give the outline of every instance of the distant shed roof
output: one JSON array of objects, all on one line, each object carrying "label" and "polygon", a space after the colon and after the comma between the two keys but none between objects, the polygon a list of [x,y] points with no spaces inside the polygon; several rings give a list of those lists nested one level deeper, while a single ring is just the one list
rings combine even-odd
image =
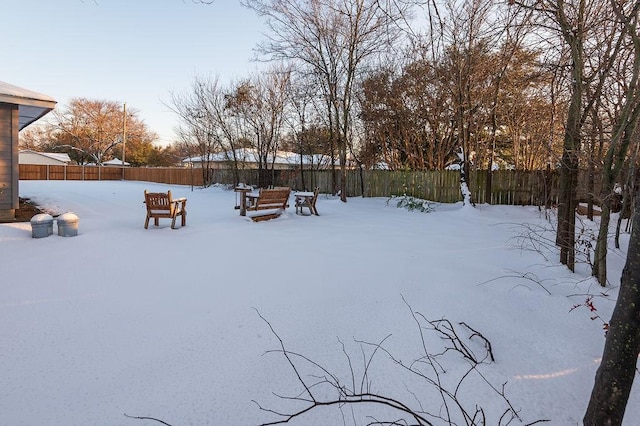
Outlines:
[{"label": "distant shed roof", "polygon": [[56,102],[52,97],[26,89],[0,81],[0,103],[5,103],[18,105],[19,109],[19,130],[21,130],[46,114],[55,107]]},{"label": "distant shed roof", "polygon": [[128,166],[131,164],[129,163],[116,158],[113,159],[108,161],[103,162],[102,164],[106,166],[122,166],[124,163],[124,166]]},{"label": "distant shed roof", "polygon": [[42,156],[66,163],[70,163],[71,159],[67,153],[59,153],[43,152],[39,152],[32,150],[21,150],[18,154],[29,153],[34,154]]}]

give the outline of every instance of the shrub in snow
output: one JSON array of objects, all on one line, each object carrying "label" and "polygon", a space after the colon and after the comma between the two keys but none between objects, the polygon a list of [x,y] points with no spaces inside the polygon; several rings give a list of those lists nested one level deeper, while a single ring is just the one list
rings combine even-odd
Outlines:
[{"label": "shrub in snow", "polygon": [[427,213],[429,213],[435,210],[435,203],[404,194],[401,196],[394,196],[390,197],[387,201],[387,205],[391,202],[395,203],[397,208],[404,208],[410,211],[417,211]]}]

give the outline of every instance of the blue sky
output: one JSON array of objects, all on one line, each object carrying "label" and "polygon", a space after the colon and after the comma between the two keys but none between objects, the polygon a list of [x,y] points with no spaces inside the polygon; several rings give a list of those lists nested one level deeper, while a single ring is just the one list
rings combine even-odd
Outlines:
[{"label": "blue sky", "polygon": [[150,129],[159,135],[161,145],[172,141],[176,118],[163,103],[169,103],[170,92],[186,92],[196,76],[217,76],[223,84],[246,77],[260,65],[251,60],[256,43],[262,38],[263,24],[253,11],[241,6],[238,0],[217,0],[211,5],[195,4],[190,0],[21,0],[4,2],[0,16],[0,27],[5,35],[0,46],[1,67],[0,80],[54,97],[62,108],[71,98],[78,97],[126,102],[128,108],[135,108]]}]

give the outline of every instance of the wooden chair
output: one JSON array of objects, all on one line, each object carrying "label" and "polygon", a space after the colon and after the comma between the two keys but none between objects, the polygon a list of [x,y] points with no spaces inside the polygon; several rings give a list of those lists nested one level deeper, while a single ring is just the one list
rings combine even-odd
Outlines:
[{"label": "wooden chair", "polygon": [[146,208],[147,212],[145,221],[144,228],[148,230],[148,224],[150,219],[153,218],[155,226],[159,226],[159,218],[168,218],[172,219],[171,229],[176,229],[175,224],[177,216],[181,216],[181,226],[186,226],[186,205],[187,199],[183,198],[173,199],[170,189],[167,193],[152,193],[145,190],[144,192]]},{"label": "wooden chair", "polygon": [[310,215],[313,214],[319,216],[316,206],[316,202],[318,197],[319,192],[319,188],[317,186],[313,193],[312,197],[307,196],[303,196],[297,195],[295,202],[296,214],[303,214],[303,208],[305,207],[309,209]]}]

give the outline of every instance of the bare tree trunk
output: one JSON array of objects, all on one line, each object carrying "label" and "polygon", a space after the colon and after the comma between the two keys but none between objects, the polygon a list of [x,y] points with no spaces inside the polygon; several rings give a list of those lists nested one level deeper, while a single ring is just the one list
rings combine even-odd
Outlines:
[{"label": "bare tree trunk", "polygon": [[558,222],[556,242],[560,249],[560,262],[566,265],[573,272],[575,268],[575,211],[577,202],[576,198],[578,178],[578,161],[577,150],[580,145],[580,102],[581,92],[575,87],[572,102],[569,112],[565,133],[563,154],[560,169],[560,185],[558,209]]},{"label": "bare tree trunk", "polygon": [[[615,184],[620,175],[632,139],[636,131],[637,122],[640,117],[640,100],[631,93],[627,98],[627,103],[633,103],[633,110],[627,109],[621,114],[619,128],[612,138],[603,166],[601,197],[603,201],[600,228],[596,245],[593,271],[593,275],[597,277],[600,284],[605,287],[607,278],[606,267],[607,243],[608,229]],[[640,68],[640,54],[637,54],[636,81]]]},{"label": "bare tree trunk", "polygon": [[553,203],[552,187],[553,181],[553,172],[549,163],[547,166],[543,173],[543,181],[544,195],[543,193],[545,211],[550,210]]},{"label": "bare tree trunk", "polygon": [[634,166],[632,165],[629,171],[629,175],[627,178],[625,187],[623,191],[622,205],[620,213],[617,220],[615,236],[615,248],[620,250],[620,242],[619,240],[621,228],[621,224],[623,219],[628,219],[631,217],[632,211],[631,213],[632,193],[631,187],[633,184],[633,178],[635,175]]},{"label": "bare tree trunk", "polygon": [[[614,192],[615,181],[619,178],[632,139],[636,131],[637,122],[640,117],[640,104],[637,99],[630,95],[627,102],[637,102],[633,106],[633,110],[627,109],[626,113],[621,114],[620,120],[624,123],[619,125],[619,130],[614,134],[604,162],[602,176],[603,181],[601,194],[602,202],[602,212],[599,232],[595,252],[593,275],[597,277],[600,284],[605,287],[607,278],[606,265],[607,245],[608,229],[610,221],[610,214]],[[636,72],[640,72],[640,55],[638,55],[638,59]]]},{"label": "bare tree trunk", "polygon": [[623,189],[623,194],[622,205],[616,228],[615,239],[615,248],[620,249],[619,239],[621,228],[622,219],[627,219],[627,227],[628,229],[630,218],[632,217],[633,211],[632,207],[634,202],[634,198],[633,195],[637,186],[637,172],[636,168],[638,153],[640,146],[636,144],[633,155],[630,160],[630,165],[627,174],[626,183]]},{"label": "bare tree trunk", "polygon": [[594,210],[595,176],[594,154],[593,152],[592,143],[590,143],[590,149],[588,163],[587,189],[588,204],[587,205],[587,218],[593,221]]},{"label": "bare tree trunk", "polygon": [[620,290],[607,335],[602,360],[596,374],[594,386],[583,423],[588,426],[621,425],[636,371],[636,367],[640,348],[640,205],[636,204],[633,219],[633,229],[629,243],[626,262],[621,279]]},{"label": "bare tree trunk", "polygon": [[592,270],[592,275],[596,277],[601,286],[605,286],[607,278],[607,259],[608,245],[607,241],[608,237],[608,230],[611,216],[610,197],[607,197],[601,204],[601,212],[600,225],[594,253],[594,262]]},{"label": "bare tree trunk", "polygon": [[341,182],[340,189],[340,200],[343,202],[347,202],[347,187],[346,183],[347,179],[347,158],[346,151],[341,148],[340,153],[341,168],[340,171]]},{"label": "bare tree trunk", "polygon": [[571,24],[566,21],[563,8],[558,8],[557,15],[565,40],[571,51],[572,65],[571,73],[572,77],[571,98],[565,128],[563,150],[560,168],[560,185],[558,209],[558,221],[556,242],[560,249],[560,262],[566,265],[573,272],[575,268],[575,210],[577,205],[578,163],[578,153],[581,145],[582,115],[582,99],[584,91],[584,83],[583,79],[584,69],[583,46],[584,2],[581,0],[579,16],[576,23],[579,28],[574,32],[571,28]]}]

